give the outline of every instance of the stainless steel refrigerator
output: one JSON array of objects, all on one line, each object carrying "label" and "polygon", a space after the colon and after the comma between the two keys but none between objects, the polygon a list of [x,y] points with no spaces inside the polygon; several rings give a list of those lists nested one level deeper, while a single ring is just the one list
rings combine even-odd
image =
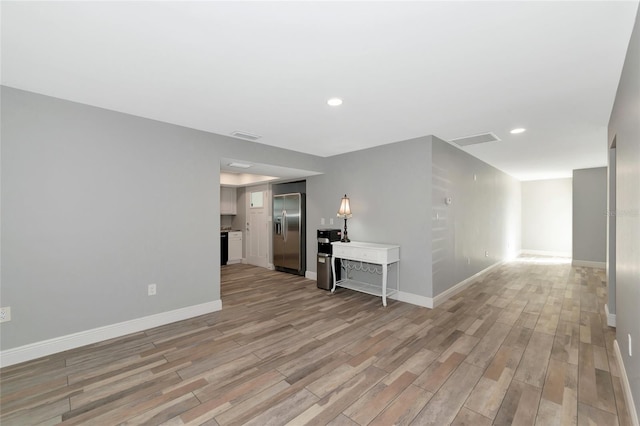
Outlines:
[{"label": "stainless steel refrigerator", "polygon": [[306,240],[305,236],[306,232],[305,227],[305,195],[300,193],[273,195],[273,261],[275,269],[280,271],[292,273],[305,276],[306,268],[306,259],[305,250]]}]

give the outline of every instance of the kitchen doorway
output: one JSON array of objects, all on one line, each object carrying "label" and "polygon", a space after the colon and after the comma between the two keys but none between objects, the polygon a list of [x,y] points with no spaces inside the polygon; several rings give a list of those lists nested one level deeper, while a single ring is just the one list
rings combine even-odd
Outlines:
[{"label": "kitchen doorway", "polygon": [[268,218],[270,194],[268,185],[259,185],[261,186],[247,187],[246,192],[246,260],[248,264],[267,268],[269,257],[269,223]]}]

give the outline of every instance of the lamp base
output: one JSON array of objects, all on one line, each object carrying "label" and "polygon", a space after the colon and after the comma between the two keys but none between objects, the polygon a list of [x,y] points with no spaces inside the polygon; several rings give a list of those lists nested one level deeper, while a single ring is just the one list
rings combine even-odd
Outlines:
[{"label": "lamp base", "polygon": [[350,241],[349,237],[348,239],[347,224],[347,217],[345,217],[344,220],[344,233],[343,231],[341,242],[345,243],[349,243]]}]

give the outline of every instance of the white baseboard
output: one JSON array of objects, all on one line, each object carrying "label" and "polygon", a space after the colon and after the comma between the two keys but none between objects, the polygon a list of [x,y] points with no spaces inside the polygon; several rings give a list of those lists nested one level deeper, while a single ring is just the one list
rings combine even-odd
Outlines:
[{"label": "white baseboard", "polygon": [[432,309],[442,304],[449,298],[462,291],[482,276],[486,274],[495,268],[503,264],[503,262],[499,262],[490,266],[457,284],[432,298],[401,291],[390,297],[396,300]]},{"label": "white baseboard", "polygon": [[616,327],[616,314],[612,314],[609,312],[608,305],[606,304],[604,305],[607,319],[607,325],[611,327]]},{"label": "white baseboard", "polygon": [[234,260],[229,260],[227,261],[227,265],[235,264],[239,264],[242,263],[242,259],[238,259]]},{"label": "white baseboard", "polygon": [[574,260],[576,259],[572,260],[572,266],[585,267],[595,268],[600,269],[606,269],[606,262],[585,261],[581,260]]},{"label": "white baseboard", "polygon": [[628,378],[625,367],[617,340],[614,340],[614,352],[617,363],[620,371],[623,390],[624,395],[627,408],[628,408],[631,420],[633,426],[639,426],[638,415],[635,406]]},{"label": "white baseboard", "polygon": [[222,310],[222,300],[216,300],[210,302],[169,311],[110,325],[83,331],[10,349],[0,352],[0,367],[4,367],[46,356],[56,353],[141,331],[182,320]]},{"label": "white baseboard", "polygon": [[525,255],[533,255],[548,256],[559,257],[570,258],[573,254],[570,252],[552,251],[538,250],[522,249],[521,251],[520,249],[520,254]]},{"label": "white baseboard", "polygon": [[275,270],[275,268],[273,264],[272,263],[268,263],[267,265],[267,269],[271,270]]},{"label": "white baseboard", "polygon": [[429,297],[426,297],[410,293],[400,291],[389,298],[415,305],[424,307],[432,309],[433,307],[433,299]]},{"label": "white baseboard", "polygon": [[317,273],[312,271],[305,271],[305,277],[312,280],[316,280],[317,282]]},{"label": "white baseboard", "polygon": [[445,302],[449,298],[462,291],[474,282],[479,278],[488,273],[492,270],[502,265],[504,262],[500,261],[490,266],[468,278],[462,281],[450,288],[439,294],[434,297],[434,307],[438,306]]}]

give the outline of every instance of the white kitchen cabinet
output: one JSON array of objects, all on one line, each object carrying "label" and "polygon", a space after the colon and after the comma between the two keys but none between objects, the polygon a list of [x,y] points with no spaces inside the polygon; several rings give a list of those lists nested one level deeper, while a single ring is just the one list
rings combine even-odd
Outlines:
[{"label": "white kitchen cabinet", "polygon": [[232,231],[227,235],[229,235],[228,246],[228,260],[227,264],[234,263],[240,263],[242,260],[242,239],[243,239],[241,231]]},{"label": "white kitchen cabinet", "polygon": [[236,187],[220,187],[220,215],[237,215]]}]

